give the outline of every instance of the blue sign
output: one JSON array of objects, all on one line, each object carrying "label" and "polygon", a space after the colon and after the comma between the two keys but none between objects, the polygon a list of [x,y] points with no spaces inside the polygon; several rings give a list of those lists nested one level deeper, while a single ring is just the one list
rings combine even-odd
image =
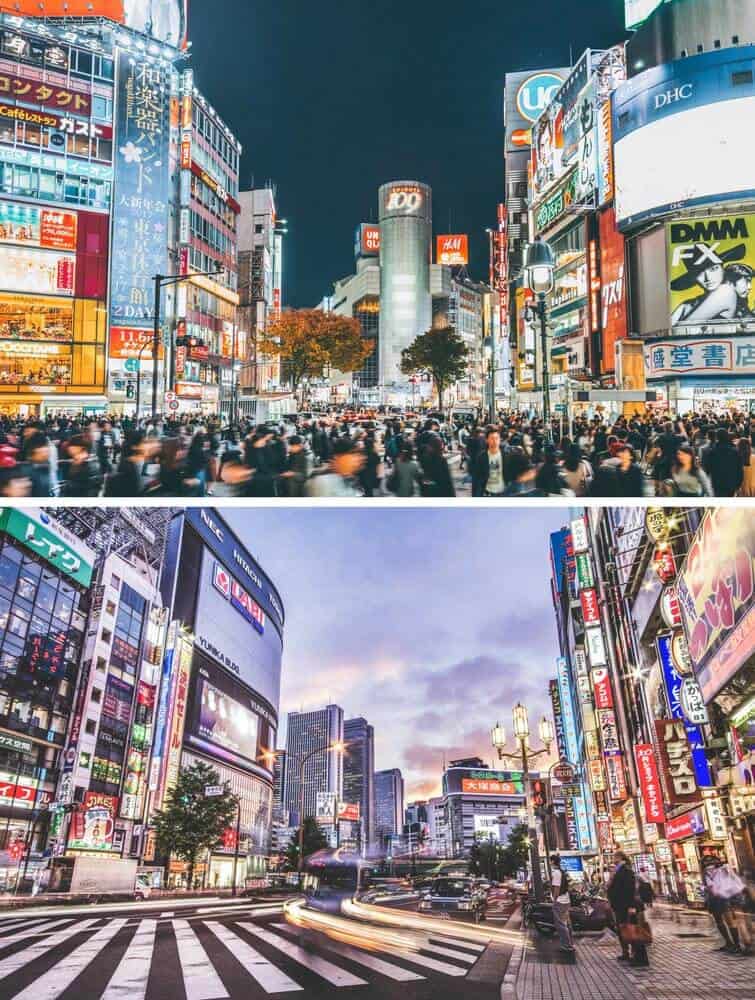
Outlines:
[{"label": "blue sign", "polygon": [[114,151],[115,177],[111,263],[110,326],[151,330],[154,323],[154,275],[167,273],[168,267],[167,251],[170,187],[169,169],[170,109],[170,65],[150,61],[119,49],[117,61],[116,147]]},{"label": "blue sign", "polygon": [[[579,772],[581,757],[575,710],[568,665],[565,657],[559,657],[557,661],[558,673],[558,685],[568,759]],[[589,792],[580,780],[582,795],[573,799],[574,816],[576,821],[578,845],[579,849],[586,850],[592,846],[589,821],[585,804],[585,797]]]},{"label": "blue sign", "polygon": [[671,635],[667,634],[657,637],[657,647],[672,717],[684,722],[691,751],[696,781],[699,787],[713,787],[715,783],[711,774],[709,763],[705,753],[703,736],[699,726],[688,723],[684,715],[680,699],[680,693],[683,679],[675,669],[671,654]]},{"label": "blue sign", "polygon": [[130,358],[124,361],[124,368],[125,372],[130,373],[138,373],[139,369],[139,360],[134,358]]},{"label": "blue sign", "polygon": [[561,858],[561,868],[568,873],[578,875],[582,875],[584,871],[583,859],[580,857],[566,857],[562,855]]},{"label": "blue sign", "polygon": [[563,84],[563,79],[553,73],[544,72],[535,74],[527,79],[519,88],[516,99],[517,110],[523,118],[533,123],[538,119]]}]

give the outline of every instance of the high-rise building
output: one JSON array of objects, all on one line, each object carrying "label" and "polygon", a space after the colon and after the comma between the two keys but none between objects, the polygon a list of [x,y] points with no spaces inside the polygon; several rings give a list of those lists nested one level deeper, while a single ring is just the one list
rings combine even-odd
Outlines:
[{"label": "high-rise building", "polygon": [[[297,824],[303,818],[317,816],[317,793],[332,793],[339,802],[343,800],[343,754],[324,748],[344,740],[343,708],[332,704],[320,710],[289,713],[287,727],[287,770],[284,805],[290,814],[296,814]],[[304,764],[304,776],[303,817],[299,815],[301,808],[301,762],[305,756],[319,749]]]},{"label": "high-rise building", "polygon": [[398,768],[375,772],[375,842],[382,849],[391,838],[399,836],[402,832],[404,820],[404,782],[402,774]]},{"label": "high-rise building", "polygon": [[381,285],[378,354],[378,383],[386,389],[386,399],[399,392],[404,398],[410,387],[408,378],[400,369],[402,351],[412,343],[417,336],[426,333],[432,326],[432,305],[430,285],[432,226],[432,193],[429,186],[415,181],[395,181],[381,186],[379,194],[380,250]]},{"label": "high-rise building", "polygon": [[443,775],[443,790],[446,806],[448,854],[453,857],[465,857],[477,839],[494,840],[505,844],[512,830],[521,820],[521,813],[525,806],[524,777],[521,772],[507,772],[489,769],[486,763],[478,757],[450,761]]},{"label": "high-rise building", "polygon": [[344,739],[347,745],[344,757],[343,802],[360,805],[361,836],[362,847],[366,849],[374,843],[375,833],[374,740],[374,728],[363,718],[348,719],[344,724]]},{"label": "high-rise building", "polygon": [[274,783],[273,800],[274,809],[283,806],[285,794],[285,786],[287,766],[287,754],[286,750],[281,749],[276,751],[275,761],[273,768],[273,779]]}]

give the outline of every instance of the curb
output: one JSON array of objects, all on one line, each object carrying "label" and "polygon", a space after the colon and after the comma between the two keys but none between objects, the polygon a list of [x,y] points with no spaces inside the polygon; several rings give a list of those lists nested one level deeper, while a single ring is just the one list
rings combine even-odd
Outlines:
[{"label": "curb", "polygon": [[512,920],[518,915],[523,936],[523,942],[517,945],[513,951],[507,970],[501,985],[500,995],[502,1000],[517,1000],[517,981],[524,957],[528,941],[528,931],[521,926],[521,909],[512,913]]}]

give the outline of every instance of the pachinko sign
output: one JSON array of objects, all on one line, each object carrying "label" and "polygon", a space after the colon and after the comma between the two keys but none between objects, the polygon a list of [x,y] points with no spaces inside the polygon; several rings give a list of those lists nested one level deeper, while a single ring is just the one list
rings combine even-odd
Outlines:
[{"label": "pachinko sign", "polygon": [[690,658],[707,705],[755,651],[755,520],[748,509],[718,508],[706,513],[689,550],[677,582],[677,590]]}]

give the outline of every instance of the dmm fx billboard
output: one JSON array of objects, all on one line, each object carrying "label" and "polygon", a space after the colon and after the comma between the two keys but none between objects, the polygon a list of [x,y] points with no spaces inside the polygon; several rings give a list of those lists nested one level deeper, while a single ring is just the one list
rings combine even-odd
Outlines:
[{"label": "dmm fx billboard", "polygon": [[677,589],[691,661],[706,703],[710,702],[755,652],[755,519],[749,509],[718,508],[705,514],[687,554],[677,582]]},{"label": "dmm fx billboard", "polygon": [[84,587],[88,587],[92,582],[95,553],[59,525],[44,512],[38,511],[26,513],[14,508],[0,508],[0,529],[19,541],[29,550],[35,553],[56,569]]},{"label": "dmm fx billboard", "polygon": [[738,320],[746,320],[755,316],[755,292],[752,287],[755,270],[755,214],[742,214],[671,222],[666,226],[669,283],[669,303],[670,325],[674,327],[732,322]]},{"label": "dmm fx billboard", "polygon": [[149,61],[124,50],[117,50],[116,115],[118,141],[115,161],[112,264],[110,298],[110,321],[113,328],[152,329],[154,322],[154,276],[168,271],[168,208],[170,195],[169,150],[170,67],[167,63]]}]

